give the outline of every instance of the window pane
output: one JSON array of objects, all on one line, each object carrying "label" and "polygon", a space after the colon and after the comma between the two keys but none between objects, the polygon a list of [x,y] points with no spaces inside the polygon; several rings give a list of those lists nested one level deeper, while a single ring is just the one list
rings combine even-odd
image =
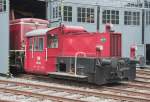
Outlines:
[{"label": "window pane", "polygon": [[113,15],[112,14],[111,19],[115,19],[115,15]]},{"label": "window pane", "polygon": [[72,11],[72,7],[68,7],[68,11]]},{"label": "window pane", "polygon": [[70,6],[64,6],[64,21],[72,21],[72,7]]},{"label": "window pane", "polygon": [[113,9],[111,12],[112,15],[115,15],[115,11]]},{"label": "window pane", "polygon": [[32,49],[32,45],[33,43],[32,38],[29,38],[29,46],[30,52]]},{"label": "window pane", "polygon": [[64,17],[64,21],[67,21],[67,17]]},{"label": "window pane", "polygon": [[85,22],[85,18],[82,18],[82,22]]},{"label": "window pane", "polygon": [[112,19],[111,23],[114,24],[116,24],[114,19],[113,21]]},{"label": "window pane", "polygon": [[48,35],[47,40],[48,49],[49,48],[58,48],[58,39],[56,35],[54,36]]},{"label": "window pane", "polygon": [[91,13],[95,14],[94,13],[94,9],[91,9]]},{"label": "window pane", "polygon": [[81,12],[81,8],[78,8],[78,12]]},{"label": "window pane", "polygon": [[110,10],[107,10],[107,14],[110,14]]},{"label": "window pane", "polygon": [[64,10],[67,10],[67,6],[64,6]]},{"label": "window pane", "polygon": [[[77,10],[78,14],[77,21],[80,22],[94,23],[94,9],[92,8],[79,8],[77,9],[78,11]],[[81,10],[80,11],[80,9],[81,9]]]},{"label": "window pane", "polygon": [[81,13],[78,13],[78,17],[81,17]]},{"label": "window pane", "polygon": [[55,8],[53,8],[53,18],[55,18]]},{"label": "window pane", "polygon": [[72,17],[72,12],[69,12],[68,15],[70,17]]},{"label": "window pane", "polygon": [[87,8],[87,12],[90,13],[90,8]]},{"label": "window pane", "polygon": [[103,20],[103,24],[106,24],[106,20],[104,18]]},{"label": "window pane", "polygon": [[64,16],[67,16],[67,11],[64,11]]},{"label": "window pane", "polygon": [[6,10],[6,0],[0,0],[0,12],[5,12]]},{"label": "window pane", "polygon": [[78,22],[81,22],[81,18],[78,18]]},{"label": "window pane", "polygon": [[37,50],[42,51],[43,51],[44,46],[44,42],[43,38],[39,38],[39,49]]},{"label": "window pane", "polygon": [[85,8],[82,8],[82,12],[85,12]]},{"label": "window pane", "polygon": [[119,11],[116,11],[116,15],[120,16],[119,15]]},{"label": "window pane", "polygon": [[36,38],[34,38],[34,51],[37,51],[38,49],[38,39]]},{"label": "window pane", "polygon": [[72,21],[72,17],[68,17],[68,21],[71,22]]},{"label": "window pane", "polygon": [[103,23],[108,23],[119,24],[119,11],[111,10],[104,10],[103,13],[102,20],[103,18]]},{"label": "window pane", "polygon": [[119,20],[116,20],[116,24],[119,24]]}]

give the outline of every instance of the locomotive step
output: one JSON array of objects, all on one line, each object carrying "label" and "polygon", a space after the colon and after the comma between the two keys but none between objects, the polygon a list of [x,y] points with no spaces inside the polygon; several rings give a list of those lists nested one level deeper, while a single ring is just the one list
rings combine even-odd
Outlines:
[{"label": "locomotive step", "polygon": [[71,73],[59,72],[52,72],[48,73],[49,76],[54,78],[58,78],[71,80],[82,81],[87,81],[88,79],[88,77],[83,75],[75,75]]}]

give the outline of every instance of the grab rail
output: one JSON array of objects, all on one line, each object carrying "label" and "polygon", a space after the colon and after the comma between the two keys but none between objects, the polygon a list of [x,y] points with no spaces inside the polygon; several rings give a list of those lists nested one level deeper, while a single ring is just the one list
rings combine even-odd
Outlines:
[{"label": "grab rail", "polygon": [[33,44],[32,47],[32,59],[33,57],[33,53],[34,49],[33,48]]},{"label": "grab rail", "polygon": [[83,54],[84,56],[85,57],[86,57],[86,53],[84,52],[76,52],[75,57],[75,77],[77,74],[77,57],[79,54]]},{"label": "grab rail", "polygon": [[46,62],[48,58],[47,55],[47,47],[46,49]]}]

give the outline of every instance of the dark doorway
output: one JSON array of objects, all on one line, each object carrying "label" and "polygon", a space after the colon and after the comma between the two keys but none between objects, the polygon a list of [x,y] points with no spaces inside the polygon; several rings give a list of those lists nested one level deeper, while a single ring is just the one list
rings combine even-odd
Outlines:
[{"label": "dark doorway", "polygon": [[14,19],[23,18],[28,18],[26,17],[30,18],[28,17],[33,18],[37,18],[46,19],[46,3],[44,1],[34,0],[10,0],[10,20]]},{"label": "dark doorway", "polygon": [[146,64],[149,65],[150,65],[150,44],[146,44]]}]

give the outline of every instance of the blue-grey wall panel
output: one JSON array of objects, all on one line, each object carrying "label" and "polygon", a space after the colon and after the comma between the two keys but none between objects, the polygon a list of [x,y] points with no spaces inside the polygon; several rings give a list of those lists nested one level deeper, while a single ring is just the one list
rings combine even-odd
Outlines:
[{"label": "blue-grey wall panel", "polygon": [[8,60],[9,54],[9,14],[8,12],[9,8],[8,3],[9,5],[8,0],[6,0],[7,2],[7,6],[6,6],[7,8],[5,12],[0,12],[0,73],[7,74],[9,71],[9,66],[8,68],[9,64],[9,58]]}]

